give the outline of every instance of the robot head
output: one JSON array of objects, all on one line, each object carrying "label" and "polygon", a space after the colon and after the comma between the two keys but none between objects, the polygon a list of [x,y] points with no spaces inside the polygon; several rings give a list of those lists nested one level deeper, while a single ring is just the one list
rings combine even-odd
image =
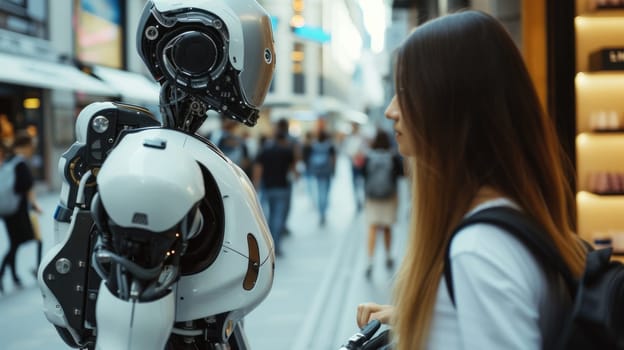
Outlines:
[{"label": "robot head", "polygon": [[161,84],[161,107],[164,113],[166,125],[193,132],[201,125],[209,109],[220,112],[231,118],[251,126],[255,125],[260,107],[268,91],[275,64],[272,30],[269,16],[255,0],[148,0],[137,28],[137,46],[139,54],[155,79]]}]

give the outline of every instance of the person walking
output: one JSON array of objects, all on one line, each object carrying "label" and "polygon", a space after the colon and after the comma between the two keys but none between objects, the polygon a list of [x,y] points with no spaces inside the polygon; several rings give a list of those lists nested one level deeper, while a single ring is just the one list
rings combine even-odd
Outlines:
[{"label": "person walking", "polygon": [[[16,134],[12,147],[12,153],[5,158],[4,165],[10,162],[17,162],[14,168],[15,174],[15,180],[14,191],[19,195],[19,203],[17,211],[14,213],[3,217],[9,237],[9,249],[4,257],[0,266],[0,292],[4,291],[3,284],[3,280],[5,269],[9,267],[12,277],[14,286],[18,288],[22,287],[22,282],[17,274],[16,267],[16,255],[20,245],[30,240],[35,239],[35,235],[30,216],[30,210],[31,208],[37,212],[42,212],[39,206],[34,200],[34,196],[32,192],[34,181],[32,174],[26,162],[26,160],[31,158],[34,152],[34,142],[31,136],[24,132],[20,132]],[[38,256],[41,252],[40,240],[39,239],[38,252]]]},{"label": "person walking", "polygon": [[355,203],[357,212],[360,212],[362,208],[363,198],[366,194],[363,194],[364,182],[364,159],[369,147],[369,141],[362,133],[359,124],[353,121],[351,134],[348,135],[344,141],[343,146],[344,152],[349,158],[351,165],[352,184]]},{"label": "person walking", "polygon": [[248,177],[252,177],[251,170],[252,164],[249,151],[245,139],[241,136],[237,134],[237,130],[240,126],[240,123],[226,116],[221,116],[221,128],[212,132],[207,138],[225,154],[231,161],[242,169]]},{"label": "person walking", "polygon": [[320,226],[325,226],[328,206],[331,181],[335,171],[336,155],[336,150],[327,132],[323,129],[318,131],[317,140],[312,143],[308,160],[309,170],[316,180],[317,186],[316,197],[317,195],[317,207],[319,215],[319,222]]},{"label": "person walking", "polygon": [[[584,267],[586,253],[576,234],[572,232],[575,202],[566,171],[569,161],[562,152],[553,120],[547,116],[541,105],[521,54],[503,26],[493,16],[477,11],[463,11],[432,20],[417,27],[398,48],[395,73],[395,94],[386,110],[386,117],[393,122],[399,152],[410,161],[412,182],[412,211],[408,245],[398,274],[392,306],[369,302],[359,305],[356,312],[357,324],[363,325],[373,318],[391,325],[394,348],[400,350],[546,349],[560,334],[561,316],[569,307],[569,298],[562,297],[565,293],[526,246],[512,234],[497,226],[481,223],[461,228],[450,242],[450,237],[463,219],[487,208],[498,207],[515,208],[531,218],[543,229],[539,238],[551,242],[574,277],[579,278]],[[451,299],[442,273],[446,265],[452,272],[455,304]],[[449,267],[444,261],[449,244]]]},{"label": "person walking", "polygon": [[398,202],[397,193],[398,179],[402,172],[402,161],[400,157],[391,147],[390,138],[384,130],[378,129],[376,134],[365,157],[362,167],[364,179],[365,205],[365,217],[368,224],[368,233],[367,248],[368,262],[365,273],[366,277],[370,278],[372,274],[377,235],[380,230],[383,234],[385,253],[385,264],[387,269],[393,269],[394,261],[391,255],[392,227],[396,221]]},{"label": "person walking", "polygon": [[290,194],[288,174],[295,171],[295,158],[294,151],[289,143],[287,134],[278,129],[274,140],[267,141],[254,162],[253,173],[254,186],[259,190],[262,203],[266,205],[264,212],[268,214],[267,221],[273,240],[275,253],[278,257],[282,256],[281,242],[280,239],[284,229],[287,219]]},{"label": "person walking", "polygon": [[311,173],[309,161],[312,148],[313,140],[314,140],[313,135],[311,131],[306,131],[304,135],[303,142],[301,148],[302,161],[304,165],[304,171],[303,176],[305,184],[306,192],[311,202],[313,203],[315,198],[314,181],[313,174]]},{"label": "person walking", "polygon": [[[289,199],[286,210],[285,216],[288,217],[292,206],[293,190],[294,183],[295,183],[299,176],[299,172],[296,166],[302,157],[302,152],[300,143],[298,139],[290,134],[289,125],[289,121],[285,118],[280,118],[276,124],[276,132],[279,134],[286,134],[286,145],[293,150],[295,167],[290,172],[288,176],[288,180]],[[286,224],[284,224],[282,235],[286,236],[291,233]]]}]

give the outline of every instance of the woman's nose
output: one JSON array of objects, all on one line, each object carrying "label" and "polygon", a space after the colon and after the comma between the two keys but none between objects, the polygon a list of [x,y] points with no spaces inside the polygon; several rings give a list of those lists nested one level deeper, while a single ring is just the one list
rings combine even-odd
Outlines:
[{"label": "woman's nose", "polygon": [[396,96],[394,97],[393,97],[391,101],[387,107],[384,113],[386,118],[393,120],[396,120],[398,117],[398,108],[396,100]]}]

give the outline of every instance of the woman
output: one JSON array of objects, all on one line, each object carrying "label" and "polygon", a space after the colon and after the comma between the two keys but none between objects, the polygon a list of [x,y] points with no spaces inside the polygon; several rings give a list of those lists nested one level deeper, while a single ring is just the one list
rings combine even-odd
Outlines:
[{"label": "woman", "polygon": [[371,278],[378,230],[383,232],[383,236],[385,252],[385,263],[387,269],[393,269],[394,261],[391,256],[392,228],[396,221],[398,204],[397,195],[398,178],[402,173],[401,159],[391,146],[389,134],[379,128],[366,155],[362,166],[364,179],[365,199],[365,215],[368,226],[368,243],[367,248],[368,264],[365,272],[366,278]]},{"label": "woman", "polygon": [[[10,268],[14,285],[17,289],[22,286],[21,280],[17,274],[15,261],[18,248],[21,244],[30,240],[35,239],[35,233],[31,222],[30,211],[31,206],[36,212],[40,213],[41,209],[34,200],[34,196],[32,189],[34,182],[33,177],[24,159],[32,157],[34,150],[34,143],[31,137],[26,133],[18,133],[15,138],[12,147],[13,154],[6,158],[7,163],[14,157],[21,157],[15,168],[16,175],[15,192],[20,194],[21,200],[17,211],[13,214],[3,218],[6,226],[9,238],[9,249],[2,261],[0,268],[0,292],[3,292],[3,287],[2,280],[6,267]],[[41,245],[40,240],[38,242],[38,263],[40,263]]]},{"label": "woman", "polygon": [[539,349],[548,342],[559,311],[563,309],[555,288],[528,249],[510,234],[494,226],[479,223],[462,229],[452,240],[450,254],[456,305],[452,304],[442,277],[446,247],[451,233],[464,216],[492,206],[509,206],[518,208],[538,222],[557,248],[573,274],[580,275],[584,264],[585,254],[572,231],[573,196],[565,175],[564,160],[553,124],[542,109],[521,56],[505,29],[492,16],[476,11],[467,11],[435,19],[417,28],[399,48],[395,79],[396,93],[386,111],[386,117],[393,121],[399,152],[410,160],[413,185],[413,210],[409,242],[399,274],[394,296],[394,306],[369,303],[358,306],[357,321],[361,325],[374,318],[392,324],[397,349]]}]

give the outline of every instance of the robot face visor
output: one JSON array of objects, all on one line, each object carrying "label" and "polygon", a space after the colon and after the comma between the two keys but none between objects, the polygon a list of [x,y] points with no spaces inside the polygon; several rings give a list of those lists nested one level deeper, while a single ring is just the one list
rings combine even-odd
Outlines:
[{"label": "robot face visor", "polygon": [[228,33],[222,21],[214,15],[208,12],[192,11],[175,14],[167,14],[167,18],[159,20],[175,24],[169,27],[161,26],[157,28],[153,26],[147,28],[145,32],[147,39],[152,39],[157,42],[156,49],[157,64],[162,68],[162,72],[168,80],[178,87],[185,89],[205,89],[211,81],[218,79],[226,68],[227,60],[227,52]]},{"label": "robot face visor", "polygon": [[[151,0],[146,3],[137,31],[137,46],[139,54],[154,78],[161,84],[161,104],[165,106],[177,106],[188,100],[191,106],[200,101],[202,109],[190,109],[199,115],[204,115],[204,109],[217,111],[249,126],[255,125],[259,114],[259,110],[269,89],[275,65],[273,39],[270,17],[256,1],[232,0],[193,0],[174,2],[167,0]],[[181,122],[171,117],[169,123],[181,129]],[[191,127],[199,127],[199,123]]]}]

